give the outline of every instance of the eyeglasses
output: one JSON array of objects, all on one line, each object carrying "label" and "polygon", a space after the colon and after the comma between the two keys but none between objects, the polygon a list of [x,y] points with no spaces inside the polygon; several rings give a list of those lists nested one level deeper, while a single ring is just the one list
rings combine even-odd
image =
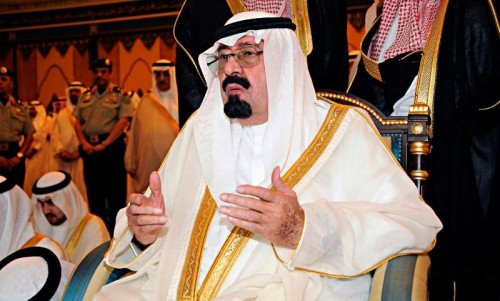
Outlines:
[{"label": "eyeglasses", "polygon": [[223,70],[228,62],[230,57],[233,57],[238,64],[242,67],[248,68],[249,67],[253,67],[260,63],[260,56],[263,52],[252,46],[247,46],[234,50],[234,52],[229,52],[228,53],[229,49],[222,49],[217,53],[212,55],[207,58],[207,64],[212,72],[217,73]]}]

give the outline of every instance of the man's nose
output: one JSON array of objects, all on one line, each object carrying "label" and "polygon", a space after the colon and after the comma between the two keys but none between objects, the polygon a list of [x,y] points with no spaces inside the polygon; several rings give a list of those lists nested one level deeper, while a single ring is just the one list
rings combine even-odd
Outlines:
[{"label": "man's nose", "polygon": [[224,73],[229,76],[230,75],[242,74],[243,70],[239,63],[237,61],[234,55],[230,56],[229,56],[228,60],[224,67]]},{"label": "man's nose", "polygon": [[43,213],[45,214],[50,213],[50,209],[48,205],[44,204],[41,204],[41,208]]}]

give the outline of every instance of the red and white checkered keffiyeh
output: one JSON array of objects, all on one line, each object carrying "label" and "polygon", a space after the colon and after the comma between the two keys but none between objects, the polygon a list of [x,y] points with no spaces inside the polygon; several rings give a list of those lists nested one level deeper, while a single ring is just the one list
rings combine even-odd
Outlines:
[{"label": "red and white checkered keffiyeh", "polygon": [[291,0],[268,0],[264,1],[260,0],[242,0],[245,6],[248,11],[258,11],[270,13],[283,17],[292,18],[291,5]]},{"label": "red and white checkered keffiyeh", "polygon": [[400,54],[423,49],[429,35],[435,15],[440,4],[440,0],[387,0],[383,2],[381,22],[379,29],[373,38],[368,53],[371,58],[378,59],[397,12],[399,13],[399,19],[397,27],[397,34],[395,40],[385,53],[383,59],[386,60],[394,57]]}]

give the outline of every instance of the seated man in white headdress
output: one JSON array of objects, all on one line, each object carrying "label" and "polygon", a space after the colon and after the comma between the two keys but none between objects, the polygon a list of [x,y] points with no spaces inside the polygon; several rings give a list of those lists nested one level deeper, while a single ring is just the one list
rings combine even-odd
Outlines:
[{"label": "seated man in white headdress", "polygon": [[166,59],[162,59],[155,62],[152,67],[153,83],[153,87],[151,92],[146,94],[140,101],[135,113],[130,130],[125,156],[125,165],[127,172],[130,176],[128,191],[134,193],[143,193],[148,186],[150,173],[158,169],[176,137],[179,131],[178,118],[178,110],[177,87],[175,77],[175,70],[174,63]]},{"label": "seated man in white headdress", "polygon": [[432,209],[422,201],[415,186],[386,147],[364,111],[317,99],[305,58],[294,33],[295,26],[290,20],[265,13],[249,12],[235,15],[216,33],[214,45],[198,57],[208,88],[200,109],[185,126],[173,145],[159,172],[150,176],[150,191],[146,195],[132,194],[129,206],[118,214],[114,240],[105,261],[115,267],[127,267],[137,272],[104,287],[93,299],[104,300],[208,300],[367,300],[372,278],[368,272],[390,258],[410,253],[421,253],[432,249],[436,234],[442,226]]},{"label": "seated man in white headdress", "polygon": [[110,238],[106,228],[102,220],[98,217],[89,213],[88,205],[83,199],[81,194],[71,180],[71,176],[67,173],[63,171],[55,171],[46,173],[34,184],[33,188],[32,201],[35,207],[33,218],[33,223],[36,230],[41,233],[50,237],[59,242],[65,247],[71,262],[77,264],[92,250]]},{"label": "seated man in white headdress", "polygon": [[20,249],[35,246],[44,247],[51,250],[59,259],[66,260],[67,256],[65,250],[60,244],[48,237],[39,233],[35,232],[33,225],[30,220],[33,210],[30,200],[24,191],[11,180],[0,176],[0,260],[12,253]]},{"label": "seated man in white headdress", "polygon": [[60,111],[55,120],[51,140],[52,148],[55,155],[55,166],[54,170],[63,170],[67,172],[71,175],[73,181],[82,195],[85,201],[87,201],[87,193],[83,175],[83,161],[79,152],[79,147],[80,143],[74,127],[76,119],[72,114],[75,107],[81,95],[85,89],[83,83],[74,80],[66,89],[66,106]]},{"label": "seated man in white headdress", "polygon": [[0,261],[0,301],[24,301],[29,300],[33,301],[37,300],[46,301],[58,301],[62,299],[65,290],[66,284],[74,268],[73,264],[59,259],[50,250],[40,247],[29,247],[15,252]]}]

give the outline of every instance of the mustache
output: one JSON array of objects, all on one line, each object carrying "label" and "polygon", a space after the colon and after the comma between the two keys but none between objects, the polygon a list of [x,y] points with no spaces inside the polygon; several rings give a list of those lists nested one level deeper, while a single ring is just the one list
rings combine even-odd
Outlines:
[{"label": "mustache", "polygon": [[233,76],[227,76],[222,83],[222,89],[225,90],[228,84],[234,83],[239,85],[243,87],[244,89],[248,89],[251,86],[249,81],[246,79],[241,77]]}]

